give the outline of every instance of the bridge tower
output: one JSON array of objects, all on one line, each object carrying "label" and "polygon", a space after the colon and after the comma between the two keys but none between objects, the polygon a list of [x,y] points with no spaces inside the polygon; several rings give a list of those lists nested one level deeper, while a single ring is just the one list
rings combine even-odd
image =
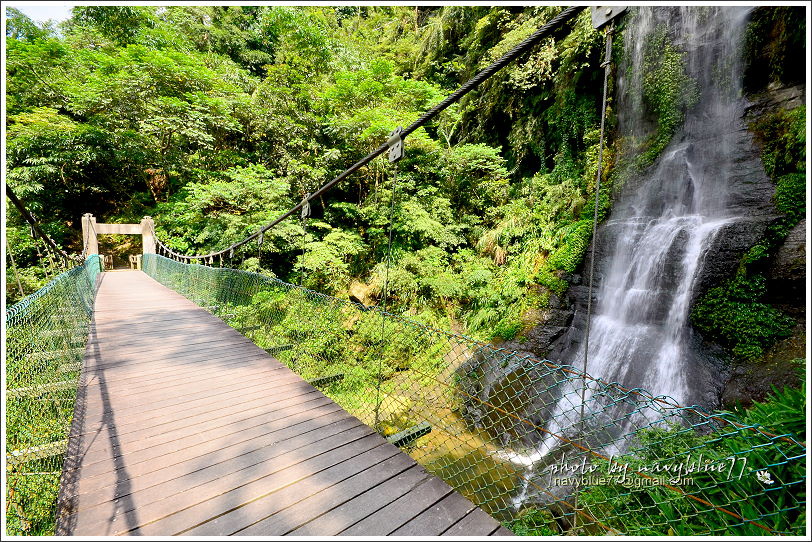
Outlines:
[{"label": "bridge tower", "polygon": [[83,244],[87,255],[98,254],[98,241],[97,236],[100,234],[129,234],[142,236],[142,254],[155,254],[154,221],[150,216],[145,216],[139,224],[123,224],[97,223],[95,217],[90,213],[85,213],[82,218],[82,222]]}]

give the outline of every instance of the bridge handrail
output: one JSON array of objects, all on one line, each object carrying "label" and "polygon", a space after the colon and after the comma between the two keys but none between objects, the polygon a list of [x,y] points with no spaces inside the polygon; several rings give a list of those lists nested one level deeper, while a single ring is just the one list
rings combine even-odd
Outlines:
[{"label": "bridge handrail", "polygon": [[[636,526],[623,527],[626,515],[612,512],[600,486],[575,492],[575,501],[541,481],[538,473],[553,456],[582,459],[590,464],[626,465],[631,476],[650,481],[655,479],[638,465],[641,457],[660,457],[664,450],[680,450],[675,458],[688,461],[691,453],[719,454],[732,445],[733,457],[749,458],[753,467],[772,472],[779,483],[770,488],[752,488],[753,471],[745,480],[711,480],[720,485],[687,489],[673,484],[662,484],[661,505],[645,501],[652,498],[643,485],[623,494],[639,503],[638,513],[647,517],[656,506],[686,507],[684,521],[694,524],[686,533],[697,534],[697,525],[707,525],[705,533],[787,534],[789,526],[772,521],[779,512],[794,517],[802,508],[802,487],[806,479],[786,479],[806,458],[805,444],[796,435],[771,431],[757,423],[743,423],[732,413],[712,412],[699,406],[680,406],[673,398],[595,378],[573,366],[535,358],[529,354],[505,350],[371,306],[331,296],[255,272],[182,263],[159,255],[146,255],[143,270],[194,301],[209,306],[260,345],[269,345],[274,356],[307,379],[318,379],[344,371],[345,377],[326,387],[325,393],[361,420],[384,432],[400,419],[429,423],[431,433],[417,438],[414,458],[512,528],[520,518],[510,503],[517,495],[500,487],[509,482],[536,495],[529,505],[557,511],[556,522],[568,524],[571,534],[588,534],[583,525],[599,526],[606,533],[642,533]],[[559,427],[542,412],[557,404],[551,397],[568,398],[574,406],[580,381],[589,382],[589,418],[578,421],[575,406],[561,411]],[[534,458],[530,470],[513,461],[527,444],[523,435],[532,435],[536,444],[549,435],[547,459]],[[481,486],[475,474],[480,469],[499,474],[490,486]],[[630,448],[619,461],[610,451],[619,443]],[[731,495],[743,491],[751,495],[747,507]],[[697,440],[686,449],[673,447],[684,440]],[[472,434],[491,435],[472,446]],[[775,501],[778,489],[787,494],[783,505]],[[531,389],[541,403],[533,403],[525,391]],[[446,447],[457,455],[440,454]],[[672,522],[665,523],[673,529],[683,528]],[[498,379],[489,381],[487,374],[496,374]],[[709,511],[719,516],[707,521]],[[398,380],[401,369],[407,380]]]},{"label": "bridge handrail", "polygon": [[6,409],[5,413],[6,465],[6,522],[9,535],[40,535],[53,533],[55,496],[58,490],[69,428],[77,403],[77,390],[94,302],[96,277],[101,270],[98,255],[91,255],[80,264],[58,275],[43,287],[7,308],[5,322]]}]

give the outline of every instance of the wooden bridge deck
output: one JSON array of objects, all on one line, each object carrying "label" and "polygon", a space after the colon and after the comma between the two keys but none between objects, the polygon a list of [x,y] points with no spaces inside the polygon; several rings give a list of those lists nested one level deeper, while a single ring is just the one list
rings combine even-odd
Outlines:
[{"label": "wooden bridge deck", "polygon": [[216,317],[141,272],[133,271],[101,274],[101,278],[59,495],[57,534],[86,535],[230,535],[469,535],[512,534],[353,416]]}]

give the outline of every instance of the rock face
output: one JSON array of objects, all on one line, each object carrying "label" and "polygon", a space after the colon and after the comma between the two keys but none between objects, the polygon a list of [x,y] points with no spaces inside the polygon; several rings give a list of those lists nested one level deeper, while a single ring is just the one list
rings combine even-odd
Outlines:
[{"label": "rock face", "polygon": [[762,401],[772,392],[774,387],[780,390],[787,386],[796,386],[803,382],[803,372],[798,370],[798,365],[791,360],[802,359],[806,356],[806,336],[805,323],[801,322],[795,328],[791,336],[777,343],[765,354],[764,359],[760,360],[755,364],[745,364],[734,366],[723,391],[721,401],[723,408],[731,409],[737,406],[748,407],[755,401]]},{"label": "rock face", "polygon": [[792,229],[777,253],[770,268],[768,277],[770,281],[769,285],[772,296],[774,302],[803,308],[805,298],[806,276],[806,252],[805,248],[806,238],[806,220],[804,219]]},{"label": "rock face", "polygon": [[783,109],[792,109],[805,104],[805,87],[802,85],[794,85],[796,86],[779,87],[767,89],[751,97],[752,103],[745,109],[745,117],[748,122],[756,119],[766,113],[772,112]]}]

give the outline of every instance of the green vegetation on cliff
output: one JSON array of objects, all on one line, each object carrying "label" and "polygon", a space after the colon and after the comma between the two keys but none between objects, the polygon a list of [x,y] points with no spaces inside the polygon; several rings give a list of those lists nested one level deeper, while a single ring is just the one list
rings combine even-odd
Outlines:
[{"label": "green vegetation on cliff", "polygon": [[756,360],[778,340],[790,336],[795,321],[770,304],[766,273],[770,258],[778,249],[788,234],[806,215],[806,108],[802,106],[789,110],[781,110],[763,115],[751,124],[750,128],[761,146],[761,155],[765,171],[773,180],[776,186],[773,198],[777,210],[783,214],[770,228],[764,238],[744,255],[734,277],[711,289],[698,301],[691,315],[693,323],[705,336],[731,348],[734,355],[741,360]]}]

